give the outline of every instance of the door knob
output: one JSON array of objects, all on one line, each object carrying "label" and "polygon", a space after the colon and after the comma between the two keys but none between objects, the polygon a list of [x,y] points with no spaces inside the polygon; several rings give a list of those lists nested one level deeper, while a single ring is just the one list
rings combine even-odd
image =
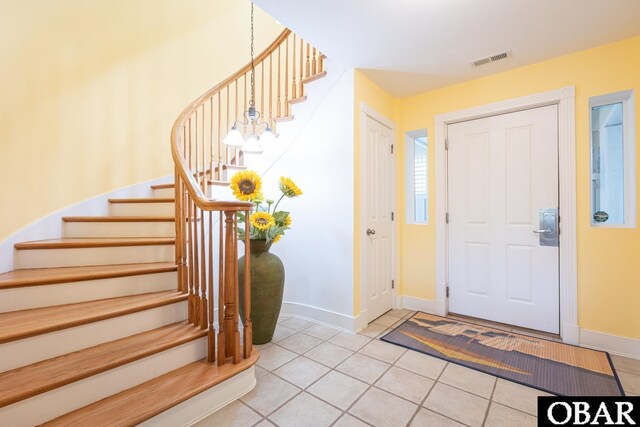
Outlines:
[{"label": "door knob", "polygon": [[369,229],[369,227],[366,231],[366,233],[368,236],[373,235],[375,234],[375,230]]},{"label": "door knob", "polygon": [[545,233],[549,233],[553,231],[552,229],[544,229],[540,230],[533,230],[533,233],[540,234]]}]

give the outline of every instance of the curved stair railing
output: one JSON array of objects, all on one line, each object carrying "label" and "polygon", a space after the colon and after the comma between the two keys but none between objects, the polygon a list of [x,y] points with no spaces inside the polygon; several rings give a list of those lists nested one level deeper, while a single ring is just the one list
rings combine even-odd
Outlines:
[{"label": "curved stair railing", "polygon": [[[238,213],[243,213],[246,227],[254,204],[247,202],[213,200],[211,194],[215,186],[227,186],[228,172],[245,168],[243,154],[238,148],[221,143],[234,122],[241,120],[249,105],[251,62],[237,72],[205,93],[185,108],[175,121],[171,134],[171,148],[175,166],[176,263],[178,267],[178,290],[188,294],[188,320],[208,331],[208,361],[223,365],[229,361],[235,364],[252,356],[252,329],[250,317],[250,280],[245,280],[244,301],[239,301],[238,274]],[[325,55],[286,28],[272,44],[255,58],[255,105],[275,134],[278,122],[292,120],[291,105],[305,100],[304,85],[325,75],[324,66]],[[214,283],[218,279],[218,331],[214,326],[215,322]],[[249,278],[249,237],[247,233],[245,243],[245,277]],[[244,306],[242,349],[240,343],[239,318],[240,304]],[[213,239],[216,214],[219,220],[219,241],[215,248]],[[219,256],[213,257],[217,248]]]}]

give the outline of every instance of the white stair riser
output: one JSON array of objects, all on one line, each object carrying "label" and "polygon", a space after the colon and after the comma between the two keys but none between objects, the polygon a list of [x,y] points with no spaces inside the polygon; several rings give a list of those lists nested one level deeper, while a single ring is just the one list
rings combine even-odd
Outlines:
[{"label": "white stair riser", "polygon": [[152,192],[152,196],[155,198],[173,198],[175,195],[175,189],[173,188],[164,188],[162,189],[153,189]]},{"label": "white stair riser", "polygon": [[68,238],[73,238],[130,237],[175,237],[175,222],[161,222],[67,222],[63,223],[63,237]]},{"label": "white stair riser", "polygon": [[201,420],[240,398],[252,390],[256,386],[255,368],[253,366],[248,369],[209,389],[140,424],[138,427],[164,427],[191,426]]},{"label": "white stair riser", "polygon": [[17,250],[14,269],[33,268],[48,268],[78,266],[105,265],[119,264],[165,262],[174,261],[175,245],[151,245],[147,246],[96,247],[88,248],[43,249]]},{"label": "white stair riser", "polygon": [[6,371],[72,352],[146,331],[187,319],[187,302],[179,302],[122,316],[82,325],[7,343],[0,344],[0,372]]},{"label": "white stair riser", "polygon": [[109,203],[109,214],[112,216],[175,216],[175,206],[173,202],[169,203]]},{"label": "white stair riser", "polygon": [[0,313],[5,312],[88,301],[145,293],[177,289],[177,272],[166,272],[164,273],[148,274],[104,279],[83,281],[37,286],[29,286],[0,290]]},{"label": "white stair riser", "polygon": [[206,338],[202,338],[167,350],[62,387],[0,409],[0,425],[11,426],[15,427],[36,425],[142,383],[188,364],[206,357]]}]

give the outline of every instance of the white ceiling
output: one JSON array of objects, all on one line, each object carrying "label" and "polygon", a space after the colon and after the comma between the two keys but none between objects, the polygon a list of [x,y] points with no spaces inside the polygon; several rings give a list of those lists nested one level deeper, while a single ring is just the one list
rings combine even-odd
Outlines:
[{"label": "white ceiling", "polygon": [[[284,25],[311,42],[328,56],[346,66],[363,69],[368,76],[385,89],[396,96],[407,96],[596,46],[640,34],[640,0],[314,0],[255,0],[255,3]],[[514,55],[506,60],[474,68],[469,64],[472,60],[510,49]]]}]

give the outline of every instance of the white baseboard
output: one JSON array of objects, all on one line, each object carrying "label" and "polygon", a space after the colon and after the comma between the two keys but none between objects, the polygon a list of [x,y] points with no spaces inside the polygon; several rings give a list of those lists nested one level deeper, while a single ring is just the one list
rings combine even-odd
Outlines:
[{"label": "white baseboard", "polygon": [[580,335],[580,329],[578,325],[566,323],[562,325],[561,331],[561,335],[563,342],[568,344],[577,345],[581,342]]},{"label": "white baseboard", "polygon": [[282,314],[309,320],[348,332],[355,332],[361,329],[360,320],[363,316],[350,316],[324,309],[317,307],[299,303],[285,301],[282,305],[281,314]]},{"label": "white baseboard", "polygon": [[108,198],[152,197],[151,185],[169,183],[173,182],[173,174],[147,181],[106,193],[61,209],[33,222],[19,230],[0,242],[0,274],[14,269],[14,244],[18,242],[61,238],[63,230],[61,218],[65,216],[105,216],[109,214],[109,207]]},{"label": "white baseboard", "polygon": [[435,300],[429,300],[415,297],[407,296],[397,296],[395,300],[399,303],[398,307],[416,311],[420,311],[431,314],[437,314],[437,305]]},{"label": "white baseboard", "polygon": [[598,350],[605,351],[618,355],[638,359],[640,359],[640,340],[612,335],[609,334],[582,329],[580,332],[580,345],[586,347]]}]

